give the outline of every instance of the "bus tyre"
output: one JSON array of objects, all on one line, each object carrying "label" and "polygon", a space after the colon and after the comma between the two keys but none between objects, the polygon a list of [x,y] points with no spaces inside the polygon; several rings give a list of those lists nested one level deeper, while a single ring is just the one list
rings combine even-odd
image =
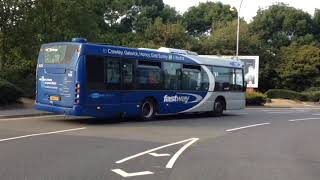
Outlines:
[{"label": "bus tyre", "polygon": [[214,106],[213,115],[216,116],[221,116],[223,114],[224,106],[224,102],[222,100],[218,99],[214,102]]},{"label": "bus tyre", "polygon": [[148,99],[146,100],[142,103],[141,110],[141,118],[144,120],[149,120],[153,119],[155,115],[156,107],[154,101],[150,100],[152,99]]}]

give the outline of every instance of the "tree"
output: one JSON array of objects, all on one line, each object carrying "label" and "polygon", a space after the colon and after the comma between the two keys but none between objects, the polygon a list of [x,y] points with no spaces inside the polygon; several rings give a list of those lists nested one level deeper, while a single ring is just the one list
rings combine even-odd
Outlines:
[{"label": "tree", "polygon": [[[210,37],[205,39],[204,41],[203,50],[205,50],[201,53],[208,54],[233,55],[235,55],[236,47],[236,38],[237,22],[235,19],[234,21],[230,21],[218,24],[214,27]],[[246,54],[244,55],[253,54],[253,50],[255,50],[260,44],[258,37],[255,35],[250,34],[248,30],[248,25],[245,21],[241,21],[240,26],[239,46],[239,50],[240,54]]]},{"label": "tree", "polygon": [[278,3],[280,4],[273,5],[266,9],[265,10],[259,9],[250,26],[250,31],[253,33],[258,34],[260,38],[264,40],[264,43],[268,44],[275,48],[279,48],[283,46],[289,46],[292,41],[297,37],[304,36],[307,34],[311,34],[313,29],[313,23],[310,14],[307,13],[301,10],[296,9],[288,6],[282,3]]},{"label": "tree", "polygon": [[280,51],[279,58],[280,56],[280,65],[278,69],[278,72],[281,78],[282,83],[282,87],[298,91],[302,91],[310,87],[320,87],[320,48],[314,46],[306,45],[304,46],[295,46],[283,47]]},{"label": "tree", "polygon": [[319,39],[320,35],[320,9],[316,9],[313,17],[313,20],[315,28],[315,33]]},{"label": "tree", "polygon": [[140,12],[135,21],[134,22],[134,30],[138,32],[144,32],[149,25],[154,23],[156,18],[161,18],[163,23],[177,23],[179,16],[177,12],[174,8],[169,7],[168,5],[164,5],[160,3],[156,3],[151,5],[142,7]]},{"label": "tree", "polygon": [[99,1],[89,0],[49,0],[45,1],[40,0],[36,1],[33,9],[29,16],[29,23],[32,24],[34,32],[36,33],[37,42],[44,43],[49,42],[70,40],[73,37],[85,37],[93,41],[97,40],[101,30],[101,24],[103,24],[103,12],[99,11]]},{"label": "tree", "polygon": [[231,21],[237,18],[237,12],[235,11],[230,11],[230,7],[229,5],[225,5],[220,2],[207,2],[205,3],[201,3],[197,6],[191,7],[188,11],[184,13],[183,18],[183,23],[185,26],[189,34],[196,36],[202,35],[205,33],[210,33],[211,31],[211,27],[214,26],[219,23],[227,21]]},{"label": "tree", "polygon": [[14,46],[20,42],[15,42],[12,37],[18,37],[22,35],[23,35],[21,25],[25,20],[25,17],[27,13],[31,8],[33,4],[33,0],[0,0],[0,42],[1,40],[0,49],[0,70],[2,70],[3,65],[8,61],[10,49],[14,47],[16,47]]},{"label": "tree", "polygon": [[157,47],[161,46],[175,48],[184,48],[186,44],[187,41],[188,43],[188,36],[185,32],[185,28],[180,24],[179,23],[175,24],[164,24],[161,18],[157,18],[154,23],[154,24],[150,25],[145,32],[145,36],[144,37],[147,41],[152,42],[153,45]]}]

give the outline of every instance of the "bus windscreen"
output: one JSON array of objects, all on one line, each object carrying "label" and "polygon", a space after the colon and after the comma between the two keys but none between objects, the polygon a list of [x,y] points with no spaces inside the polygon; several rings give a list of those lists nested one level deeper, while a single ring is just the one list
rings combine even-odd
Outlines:
[{"label": "bus windscreen", "polygon": [[44,60],[45,64],[70,64],[73,56],[76,52],[78,47],[77,45],[51,45],[53,46],[48,46],[44,48]]}]

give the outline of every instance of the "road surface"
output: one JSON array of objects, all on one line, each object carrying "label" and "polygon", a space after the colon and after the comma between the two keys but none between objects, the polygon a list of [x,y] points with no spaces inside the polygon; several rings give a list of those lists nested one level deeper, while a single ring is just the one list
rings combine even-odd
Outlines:
[{"label": "road surface", "polygon": [[65,117],[61,115],[4,119],[0,119],[0,180],[68,180],[72,179],[83,180],[129,179],[182,180],[299,180],[320,180],[320,109],[299,108],[295,109],[250,108],[245,110],[227,112],[221,117],[212,117],[200,114],[163,117],[153,121],[125,120],[115,119],[111,120]]}]

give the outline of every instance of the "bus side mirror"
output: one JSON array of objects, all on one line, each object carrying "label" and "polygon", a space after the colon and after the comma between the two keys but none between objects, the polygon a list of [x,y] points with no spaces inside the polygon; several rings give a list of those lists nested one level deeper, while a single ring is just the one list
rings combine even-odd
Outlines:
[{"label": "bus side mirror", "polygon": [[247,88],[247,83],[248,82],[244,81],[243,92],[246,92]]}]

